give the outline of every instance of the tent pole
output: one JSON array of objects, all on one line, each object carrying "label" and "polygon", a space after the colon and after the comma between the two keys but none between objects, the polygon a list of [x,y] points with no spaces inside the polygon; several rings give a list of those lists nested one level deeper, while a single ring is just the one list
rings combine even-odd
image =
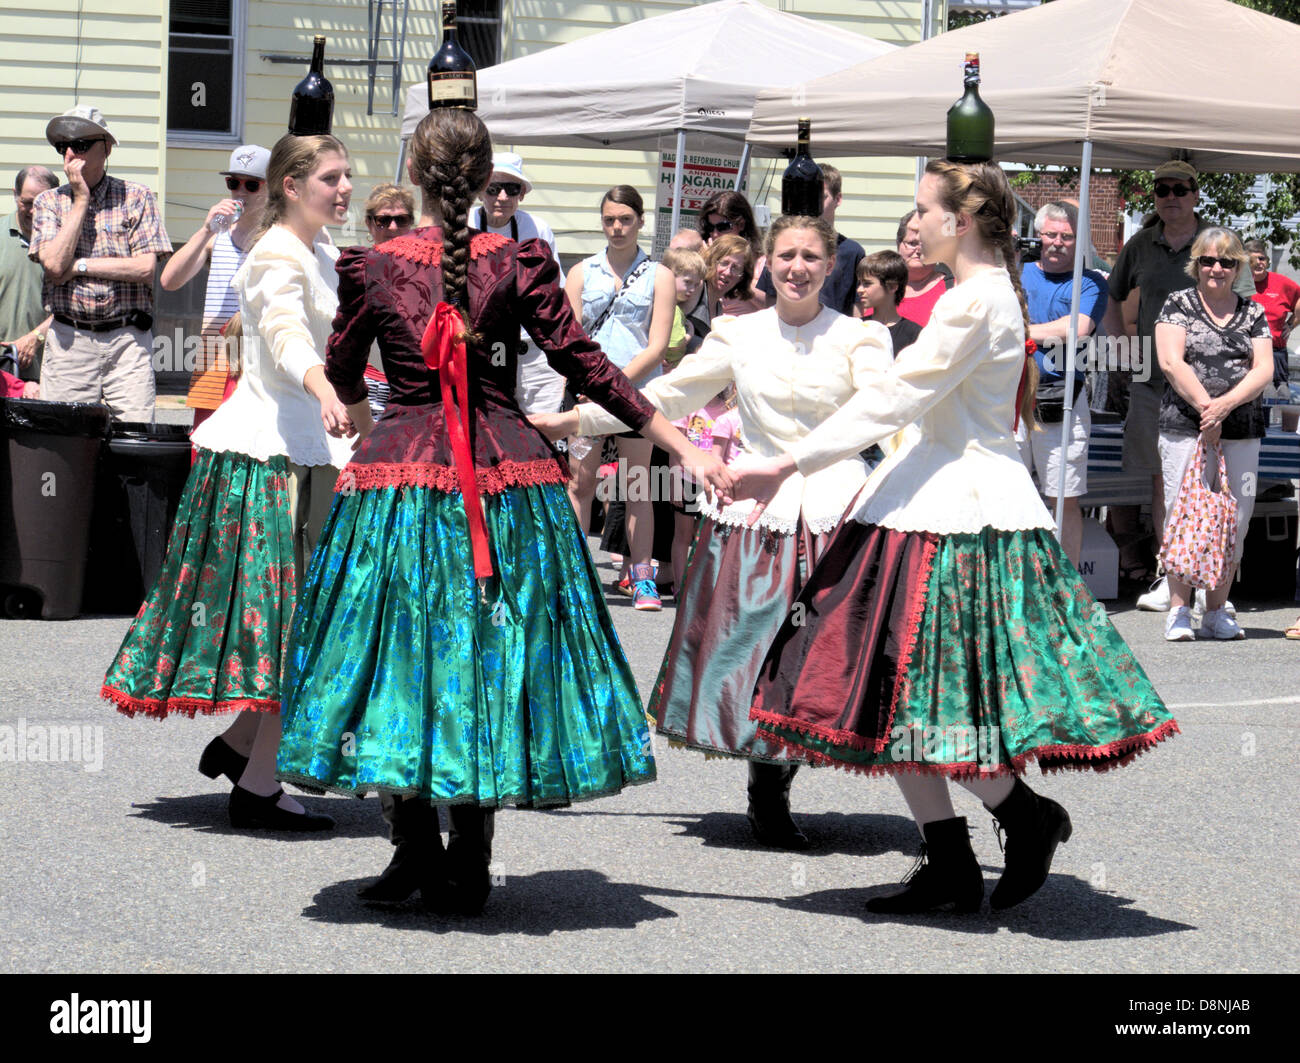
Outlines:
[{"label": "tent pole", "polygon": [[746,167],[749,161],[751,148],[749,143],[745,142],[743,146],[734,187],[734,191],[739,191],[745,174]]},{"label": "tent pole", "polygon": [[[1072,279],[1071,299],[1065,351],[1066,357],[1066,371],[1064,405],[1061,433],[1061,473],[1059,480],[1055,511],[1055,519],[1059,535],[1062,530],[1065,491],[1064,458],[1068,451],[1074,420],[1073,402],[1076,371],[1074,355],[1077,347],[1082,275],[1084,262],[1090,242],[1090,174],[1093,145],[1090,140],[1084,140],[1082,152],[1078,220],[1075,257]],[[1100,326],[1100,322],[1093,322],[1093,337]]]},{"label": "tent pole", "polygon": [[676,133],[676,158],[671,228],[669,239],[678,231],[680,219],[682,195],[684,184],[684,166],[685,130],[679,129]]}]

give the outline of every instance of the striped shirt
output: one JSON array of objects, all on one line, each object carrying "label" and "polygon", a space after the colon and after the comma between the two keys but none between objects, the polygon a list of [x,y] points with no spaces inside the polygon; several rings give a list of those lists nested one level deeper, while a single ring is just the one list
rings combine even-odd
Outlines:
[{"label": "striped shirt", "polygon": [[[126,258],[151,252],[162,255],[172,253],[172,246],[163,228],[153,193],[146,186],[107,175],[90,191],[90,204],[75,246],[75,258]],[[66,316],[94,321],[121,317],[133,311],[153,313],[153,283],[126,282],[74,275],[66,284],[54,285],[46,274],[41,297],[46,310]],[[70,184],[40,193],[34,204],[33,232],[28,257],[38,262],[41,248],[54,240],[64,219],[73,209],[73,196]]]},{"label": "striped shirt", "polygon": [[230,368],[226,354],[226,341],[220,334],[223,327],[239,309],[239,295],[230,282],[247,256],[247,251],[241,251],[233,241],[227,229],[217,235],[211,248],[201,334],[202,345],[197,355],[186,403],[192,408],[216,409],[222,401]]}]

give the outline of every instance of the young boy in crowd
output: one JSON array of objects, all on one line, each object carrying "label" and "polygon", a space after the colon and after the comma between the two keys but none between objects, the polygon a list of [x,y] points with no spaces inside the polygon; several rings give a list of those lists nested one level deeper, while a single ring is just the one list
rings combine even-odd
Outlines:
[{"label": "young boy in crowd", "polygon": [[860,263],[857,270],[858,296],[863,318],[869,318],[885,326],[890,333],[895,357],[906,347],[915,341],[921,330],[921,326],[901,316],[897,309],[904,296],[908,273],[904,258],[894,251],[885,250],[868,255]]},{"label": "young boy in crowd", "polygon": [[665,357],[665,372],[670,371],[684,355],[698,349],[710,329],[704,295],[704,280],[707,270],[703,256],[694,250],[670,247],[663,255],[660,262],[674,274],[676,285],[676,309],[668,350]]}]

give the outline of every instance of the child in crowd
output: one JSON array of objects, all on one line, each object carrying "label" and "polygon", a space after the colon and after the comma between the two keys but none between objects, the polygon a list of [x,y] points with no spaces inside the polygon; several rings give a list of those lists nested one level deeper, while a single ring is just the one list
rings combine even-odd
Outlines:
[{"label": "child in crowd", "polygon": [[[723,461],[730,462],[739,451],[739,418],[725,420],[736,404],[735,385],[729,385],[704,407],[685,417],[673,422],[697,449],[713,453]],[[700,518],[696,497],[699,488],[687,479],[679,462],[671,465],[673,489],[674,536],[671,553],[675,587],[679,593],[683,587],[687,560]],[[726,421],[725,435],[718,436],[718,427]]]},{"label": "child in crowd", "polygon": [[664,254],[660,262],[674,274],[676,286],[676,312],[668,351],[665,360],[665,372],[676,366],[683,356],[698,349],[709,329],[706,302],[704,298],[704,284],[707,267],[703,257],[698,251],[670,247]]},{"label": "child in crowd", "polygon": [[885,250],[868,255],[859,263],[857,271],[858,296],[862,314],[885,326],[890,333],[895,358],[904,349],[915,341],[921,330],[921,326],[900,316],[897,308],[904,296],[908,274],[905,260],[895,251]]}]

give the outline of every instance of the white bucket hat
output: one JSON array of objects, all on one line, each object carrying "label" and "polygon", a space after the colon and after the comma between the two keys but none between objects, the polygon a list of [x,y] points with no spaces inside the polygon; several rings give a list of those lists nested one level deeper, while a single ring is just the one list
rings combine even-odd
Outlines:
[{"label": "white bucket hat", "polygon": [[493,154],[493,175],[508,175],[516,179],[523,184],[525,193],[531,192],[533,186],[524,173],[522,167],[523,161],[521,156],[512,152],[498,152]]},{"label": "white bucket hat", "polygon": [[81,139],[105,139],[109,144],[116,145],[118,140],[111,132],[101,111],[93,105],[78,105],[49,120],[46,129],[46,137],[51,146],[59,141]]},{"label": "white bucket hat", "polygon": [[219,172],[226,176],[246,176],[266,181],[271,152],[262,146],[249,144],[240,146],[232,151],[227,170]]}]

